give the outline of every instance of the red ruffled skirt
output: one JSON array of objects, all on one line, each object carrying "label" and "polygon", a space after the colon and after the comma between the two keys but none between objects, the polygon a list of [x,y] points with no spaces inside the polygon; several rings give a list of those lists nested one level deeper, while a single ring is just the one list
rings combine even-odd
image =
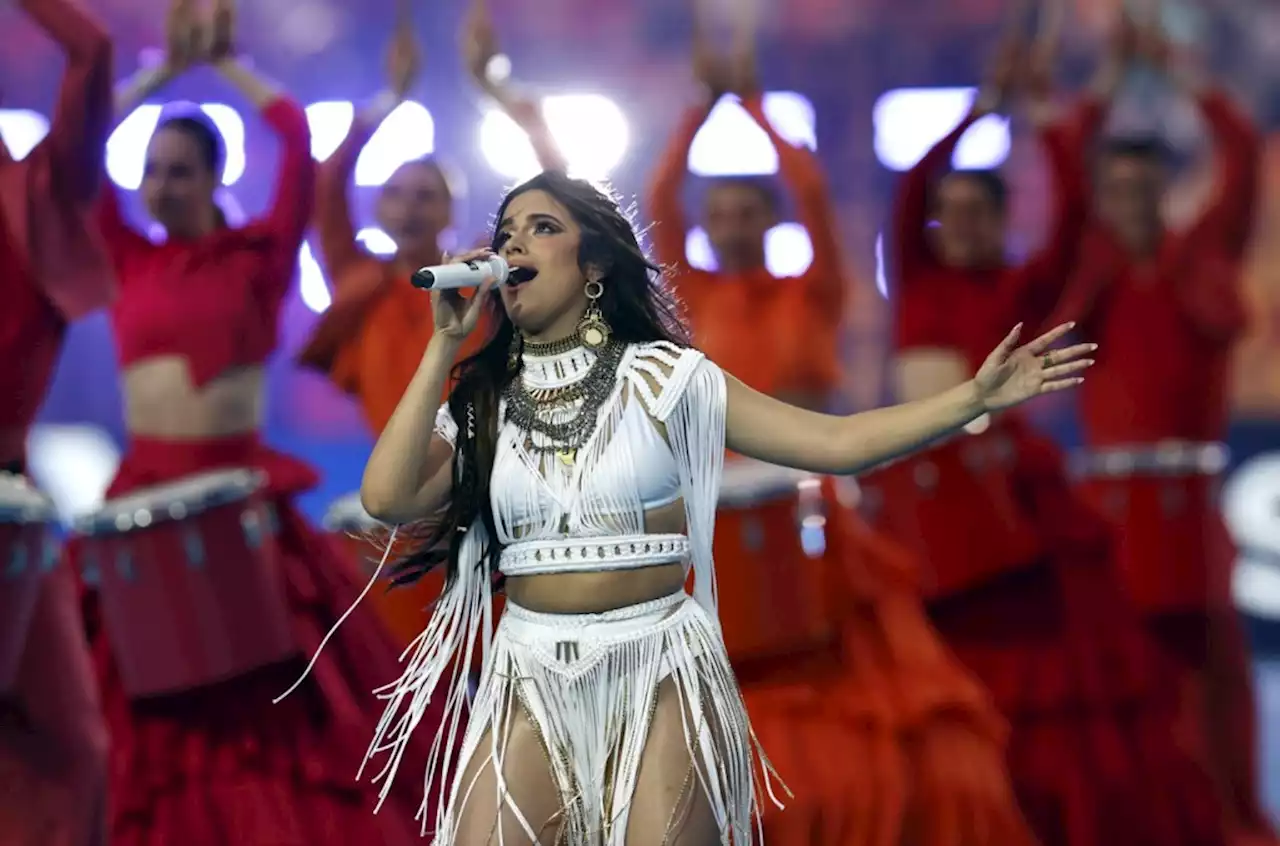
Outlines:
[{"label": "red ruffled skirt", "polygon": [[1196,739],[1209,769],[1214,772],[1232,833],[1232,842],[1257,846],[1280,843],[1260,799],[1256,702],[1252,680],[1252,664],[1242,625],[1230,592],[1236,551],[1217,504],[1217,477],[1200,476],[1142,477],[1091,480],[1082,487],[1085,495],[1098,510],[1123,529],[1117,558],[1126,594],[1138,610],[1148,630],[1165,655],[1179,666],[1183,681],[1179,694],[1180,728]]},{"label": "red ruffled skirt", "polygon": [[[920,552],[930,567],[926,584],[949,586],[931,593],[929,615],[948,646],[988,689],[1011,727],[1007,759],[1020,806],[1044,846],[1207,846],[1224,842],[1220,809],[1199,758],[1175,729],[1176,673],[1151,642],[1116,578],[1109,528],[1069,489],[1056,447],[1005,420],[999,435],[1010,439],[1009,463],[976,471],[984,457],[965,453],[979,442],[961,438],[918,458],[879,471],[868,479],[869,488],[895,492],[881,500],[883,525],[916,530],[894,536]],[[993,561],[1009,560],[996,572],[978,571],[985,548]],[[983,519],[993,528],[985,537],[971,535],[970,527]],[[963,550],[950,554],[947,538],[968,538]],[[992,475],[1004,473],[1005,493],[993,494]],[[989,506],[1001,510],[975,517],[971,512]],[[1019,563],[1014,551],[1035,550]]]},{"label": "red ruffled skirt", "polygon": [[746,510],[722,510],[717,522],[716,557],[720,564],[720,613],[726,641],[758,739],[790,793],[782,811],[765,801],[765,843],[843,846],[958,846],[997,843],[1019,846],[1033,841],[1016,806],[1003,765],[1002,723],[973,681],[941,645],[925,619],[916,585],[904,575],[904,556],[866,530],[857,517],[839,505],[829,480],[822,490],[825,506],[824,549],[802,550],[794,502],[773,503]]},{"label": "red ruffled skirt", "polygon": [[[112,740],[110,760],[111,842],[115,846],[303,846],[420,843],[415,815],[421,799],[419,778],[402,777],[382,812],[374,815],[375,788],[355,778],[382,707],[371,691],[399,677],[398,648],[373,611],[358,607],[330,640],[308,679],[278,705],[272,703],[300,677],[305,662],[364,587],[358,568],[332,538],[311,528],[290,503],[289,496],[314,484],[314,473],[302,463],[264,447],[253,436],[194,443],[134,439],[109,494],[115,496],[208,470],[250,466],[265,471],[278,517],[282,569],[296,635],[303,656],[215,685],[169,696],[131,701],[125,694],[107,639],[98,632],[93,648]],[[406,773],[425,767],[434,714],[428,713],[404,764]]]}]

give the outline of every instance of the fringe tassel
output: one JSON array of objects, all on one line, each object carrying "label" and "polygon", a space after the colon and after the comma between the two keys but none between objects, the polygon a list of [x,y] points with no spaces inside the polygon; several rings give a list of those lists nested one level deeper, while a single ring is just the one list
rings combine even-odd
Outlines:
[{"label": "fringe tassel", "polygon": [[[468,697],[468,671],[478,646],[483,657],[489,654],[493,620],[492,583],[484,569],[483,556],[488,540],[482,522],[476,521],[462,542],[458,579],[439,597],[428,625],[400,655],[402,663],[409,656],[401,677],[373,692],[387,704],[356,778],[363,778],[367,766],[382,755],[386,757],[372,782],[380,785],[375,813],[382,808],[392,788],[396,774],[413,733],[423,717],[432,696],[448,672],[449,678],[441,729],[434,740],[424,776],[423,800],[414,818],[420,821],[422,835],[427,835],[426,807],[434,789],[443,796],[445,787],[442,775],[458,764],[455,757]],[[300,678],[274,701],[278,703],[304,683],[327,643],[376,583],[391,554],[398,530],[393,529],[381,560],[361,594],[325,636]],[[436,827],[442,823],[445,805],[440,801]]]},{"label": "fringe tassel", "polygon": [[[763,839],[755,794],[753,756],[758,754],[767,773],[773,774],[750,728],[742,699],[717,627],[698,604],[682,593],[650,603],[593,615],[538,615],[510,605],[497,633],[462,746],[461,762],[483,753],[496,775],[497,804],[516,817],[530,841],[546,820],[528,820],[512,801],[501,776],[514,716],[523,707],[542,739],[563,804],[558,818],[567,843],[624,844],[631,803],[661,681],[670,677],[680,700],[685,745],[699,765],[698,781],[714,812],[724,845],[749,846]],[[462,811],[477,786],[457,772],[436,843],[453,844]],[[580,658],[568,661],[556,653],[556,642],[574,641]],[[488,750],[479,748],[483,737],[492,728]]]}]

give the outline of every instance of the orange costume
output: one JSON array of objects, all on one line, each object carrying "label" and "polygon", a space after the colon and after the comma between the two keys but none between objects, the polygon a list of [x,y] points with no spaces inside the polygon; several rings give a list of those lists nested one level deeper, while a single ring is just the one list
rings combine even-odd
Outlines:
[{"label": "orange costume", "polygon": [[[808,476],[730,455],[717,518],[715,557],[732,568],[735,577],[719,582],[720,615],[726,641],[757,735],[793,797],[781,814],[766,805],[766,841],[771,844],[1024,844],[1032,841],[1014,801],[1003,765],[1003,726],[984,693],[939,643],[923,614],[909,556],[871,531],[837,495],[841,481]],[[649,207],[658,259],[674,269],[674,286],[686,305],[699,348],[754,389],[773,395],[829,396],[836,385],[836,343],[845,289],[824,178],[812,154],[789,145],[772,130],[757,96],[745,99],[743,105],[774,142],[782,179],[794,190],[800,219],[813,241],[813,264],[802,277],[780,281],[763,268],[731,276],[694,269],[687,262],[680,195],[689,149],[710,108],[704,105],[686,114],[655,177]]]},{"label": "orange costume", "polygon": [[[355,397],[374,432],[382,431],[412,378],[431,337],[434,326],[430,299],[426,292],[414,289],[408,280],[412,269],[395,260],[376,257],[358,245],[347,193],[359,154],[377,127],[357,114],[347,138],[319,170],[316,199],[316,224],[322,259],[334,288],[334,299],[299,356],[300,364],[323,372],[343,391]],[[423,609],[439,595],[443,576],[435,574],[408,587],[369,593],[391,630],[407,644],[422,630],[427,618]],[[481,346],[485,333],[480,329],[467,340],[461,354],[469,355]],[[362,555],[374,554],[372,544],[360,543]]]}]

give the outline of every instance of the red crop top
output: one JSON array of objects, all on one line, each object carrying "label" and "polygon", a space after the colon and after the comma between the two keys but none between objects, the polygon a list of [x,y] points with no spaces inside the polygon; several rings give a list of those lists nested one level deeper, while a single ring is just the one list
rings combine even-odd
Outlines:
[{"label": "red crop top", "polygon": [[234,367],[264,363],[276,347],[279,311],[294,275],[298,252],[311,214],[315,177],[308,125],[304,111],[290,99],[277,98],[262,113],[279,138],[281,154],[275,194],[267,213],[240,229],[223,229],[195,241],[175,240],[155,245],[125,222],[113,189],[104,192],[99,218],[120,281],[121,293],[111,313],[122,368],[153,357],[179,354],[187,359],[192,381],[200,387]]}]

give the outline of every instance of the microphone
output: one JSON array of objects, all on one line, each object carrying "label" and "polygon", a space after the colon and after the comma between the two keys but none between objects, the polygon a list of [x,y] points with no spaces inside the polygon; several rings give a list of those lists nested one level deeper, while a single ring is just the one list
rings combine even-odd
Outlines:
[{"label": "microphone", "polygon": [[477,287],[491,276],[498,285],[505,283],[510,275],[509,265],[501,256],[494,254],[485,258],[421,268],[412,274],[411,282],[415,287],[426,290],[448,290]]}]

